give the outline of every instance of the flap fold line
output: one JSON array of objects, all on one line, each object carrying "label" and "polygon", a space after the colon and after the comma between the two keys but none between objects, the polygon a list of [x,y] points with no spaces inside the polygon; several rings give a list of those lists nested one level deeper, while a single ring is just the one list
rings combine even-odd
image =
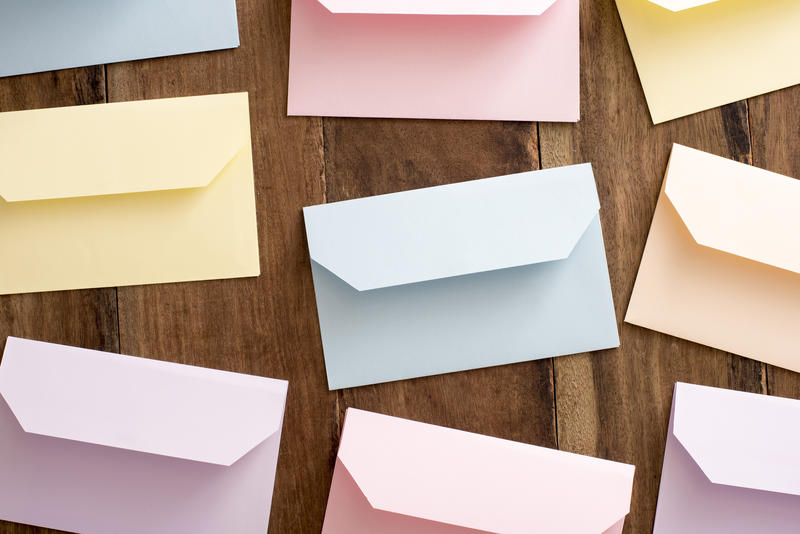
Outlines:
[{"label": "flap fold line", "polygon": [[28,198],[10,199],[0,191],[0,201],[12,204],[21,204],[27,202],[35,202],[48,201],[67,200],[79,198],[102,198],[153,193],[164,193],[174,191],[187,191],[207,188],[213,184],[233,162],[237,160],[248,148],[251,142],[249,136],[248,139],[231,157],[227,159],[226,163],[205,182],[194,186],[173,187],[169,187],[161,189],[152,189],[141,191],[133,191],[82,195],[66,196],[39,196],[36,198]]},{"label": "flap fold line", "polygon": [[222,467],[231,467],[242,459],[255,449],[274,436],[281,428],[280,424],[275,428],[267,433],[265,437],[250,447],[237,458],[230,462],[220,463],[168,455],[153,452],[139,451],[111,444],[97,443],[36,432],[27,428],[22,420],[18,415],[9,399],[3,393],[2,388],[0,388],[0,398],[7,404],[12,415],[23,431],[26,434],[77,443],[125,451],[136,454],[143,454],[164,457],[169,457],[179,459],[184,461],[202,464],[218,465]]},{"label": "flap fold line", "polygon": [[683,146],[675,143],[670,157],[662,192],[688,231],[696,244],[778,269],[800,274],[800,245],[795,238],[800,228],[800,216],[796,206],[800,200],[800,181],[779,174]]},{"label": "flap fold line", "polygon": [[785,423],[795,419],[800,412],[800,401],[784,398],[690,384],[678,383],[675,390],[669,434],[685,451],[711,484],[800,497],[800,485],[798,481],[800,466],[797,461],[796,452],[800,440],[796,432],[786,429]]},{"label": "flap fold line", "polygon": [[335,276],[357,291],[361,292],[372,291],[394,287],[399,287],[422,283],[432,282],[454,278],[482,274],[508,269],[513,269],[533,265],[537,265],[563,261],[569,258],[599,213],[600,207],[598,205],[596,210],[592,213],[585,225],[582,225],[582,230],[575,240],[571,243],[569,252],[565,255],[542,261],[535,261],[503,266],[495,268],[455,274],[450,275],[400,283],[383,285],[378,287],[366,287],[342,276],[319,260],[311,250],[310,252],[310,259],[330,272]]},{"label": "flap fold line", "polygon": [[[116,449],[223,466],[231,466],[255,448],[277,434],[282,426],[288,385],[286,381],[142,358],[9,337],[0,367],[0,394],[25,433]],[[38,391],[48,391],[48,396],[39,396]]]},{"label": "flap fold line", "polygon": [[326,10],[335,15],[374,15],[397,16],[508,16],[524,17],[529,16],[541,16],[559,0],[529,0],[525,1],[513,0],[491,0],[483,2],[483,6],[473,1],[471,5],[465,7],[463,2],[456,2],[445,0],[429,0],[425,2],[416,1],[374,0],[367,2],[360,0],[317,0]]},{"label": "flap fold line", "polygon": [[[366,491],[365,492],[355,475],[346,464],[342,458],[338,458],[343,468],[347,470],[347,472],[356,484],[359,490],[373,510],[381,512],[403,516],[410,517],[424,521],[457,527],[471,529],[471,527],[451,522],[445,522],[431,519],[412,516],[382,507],[376,506]],[[489,534],[503,534],[492,530],[482,530],[479,532],[485,532]]]}]

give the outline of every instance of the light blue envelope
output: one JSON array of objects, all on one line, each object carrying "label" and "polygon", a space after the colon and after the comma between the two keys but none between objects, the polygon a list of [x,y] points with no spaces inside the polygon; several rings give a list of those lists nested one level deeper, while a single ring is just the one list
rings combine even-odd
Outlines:
[{"label": "light blue envelope", "polygon": [[0,77],[68,68],[237,47],[239,42],[235,0],[0,0]]},{"label": "light blue envelope", "polygon": [[620,346],[599,216],[599,201],[590,164],[583,164],[304,208],[304,212],[329,388],[338,389],[604,349]]}]

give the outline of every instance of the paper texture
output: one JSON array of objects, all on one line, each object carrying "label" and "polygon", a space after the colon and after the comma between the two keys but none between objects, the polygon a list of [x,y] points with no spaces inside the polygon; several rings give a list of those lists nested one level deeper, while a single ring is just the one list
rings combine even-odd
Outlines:
[{"label": "paper texture", "polygon": [[711,2],[696,0],[617,0],[618,8],[654,123],[660,123],[800,83],[800,65],[789,51],[800,49],[800,4],[795,0],[719,0]]},{"label": "paper texture", "polygon": [[0,113],[0,248],[8,259],[0,273],[0,294],[254,276],[259,275],[259,264],[247,93]]},{"label": "paper texture", "polygon": [[551,534],[582,534],[621,533],[625,517],[629,511],[634,470],[632,466],[357,410],[348,409],[323,528],[323,534],[407,533],[446,534],[491,532],[497,534],[544,532]]},{"label": "paper texture", "polygon": [[237,47],[239,43],[236,7],[235,0],[57,0],[2,0],[0,7],[0,76],[6,76],[125,61]]},{"label": "paper texture", "polygon": [[719,0],[649,0],[650,2],[676,12],[712,3]]},{"label": "paper texture", "polygon": [[558,0],[319,0],[321,4],[333,13],[389,14],[424,15],[540,15]]},{"label": "paper texture", "polygon": [[678,532],[701,532],[705,534],[746,534],[757,532],[780,534],[795,533],[800,522],[800,463],[796,454],[800,445],[800,405],[799,401],[678,383],[676,386],[663,466],[654,534],[672,534]]},{"label": "paper texture", "polygon": [[290,115],[502,120],[576,122],[579,118],[579,0],[490,1],[472,0],[468,2],[441,0],[435,2],[387,0],[293,0],[291,38],[288,111]]},{"label": "paper texture", "polygon": [[134,534],[172,532],[212,533],[227,532],[262,534],[267,530],[287,387],[282,381],[20,339],[8,338],[0,370],[0,503],[0,519],[85,534]]},{"label": "paper texture", "polygon": [[619,343],[598,210],[599,204],[590,164],[585,164],[310,207],[304,210],[326,366],[330,389],[349,387],[610,348]]},{"label": "paper texture", "polygon": [[800,372],[800,332],[797,328],[800,315],[800,220],[797,208],[800,203],[800,182],[763,170],[675,144],[626,316],[627,322]]}]

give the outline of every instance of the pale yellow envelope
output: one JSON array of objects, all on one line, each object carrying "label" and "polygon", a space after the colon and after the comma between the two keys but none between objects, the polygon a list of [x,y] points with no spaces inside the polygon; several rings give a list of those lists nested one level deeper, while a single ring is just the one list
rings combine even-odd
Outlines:
[{"label": "pale yellow envelope", "polygon": [[785,368],[800,372],[800,181],[675,144],[626,316],[628,322]]},{"label": "pale yellow envelope", "polygon": [[616,0],[619,11],[654,123],[663,122],[800,83],[800,0]]},{"label": "pale yellow envelope", "polygon": [[0,113],[0,251],[0,294],[255,276],[259,274],[259,262],[248,97],[246,93],[229,94]]}]

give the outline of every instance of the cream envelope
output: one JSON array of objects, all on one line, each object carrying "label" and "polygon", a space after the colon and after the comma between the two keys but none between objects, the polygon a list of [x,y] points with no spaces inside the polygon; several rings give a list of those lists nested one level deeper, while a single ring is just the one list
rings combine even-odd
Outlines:
[{"label": "cream envelope", "polygon": [[654,529],[654,534],[692,533],[697,534],[797,534],[800,522],[800,401],[679,383],[675,388]]},{"label": "cream envelope", "polygon": [[787,0],[616,0],[620,15],[654,123],[660,123],[800,83],[800,65],[794,52],[800,48],[800,1]]},{"label": "cream envelope", "polygon": [[579,0],[293,0],[292,7],[288,115],[424,118],[431,119],[483,119],[576,122],[579,118]]},{"label": "cream envelope", "polygon": [[221,534],[263,534],[267,531],[287,390],[285,381],[100,352],[9,337],[0,367],[0,519],[85,534]]},{"label": "cream envelope", "polygon": [[527,534],[620,534],[630,507],[634,466],[549,449],[348,408],[337,459],[322,534],[456,534],[460,533]]},{"label": "cream envelope", "polygon": [[231,94],[1,113],[0,118],[0,247],[5,259],[0,269],[0,294],[115,286],[251,276],[259,275],[259,262],[247,93]]},{"label": "cream envelope", "polygon": [[800,198],[800,181],[675,144],[626,317],[628,322],[796,371],[800,371]]}]

